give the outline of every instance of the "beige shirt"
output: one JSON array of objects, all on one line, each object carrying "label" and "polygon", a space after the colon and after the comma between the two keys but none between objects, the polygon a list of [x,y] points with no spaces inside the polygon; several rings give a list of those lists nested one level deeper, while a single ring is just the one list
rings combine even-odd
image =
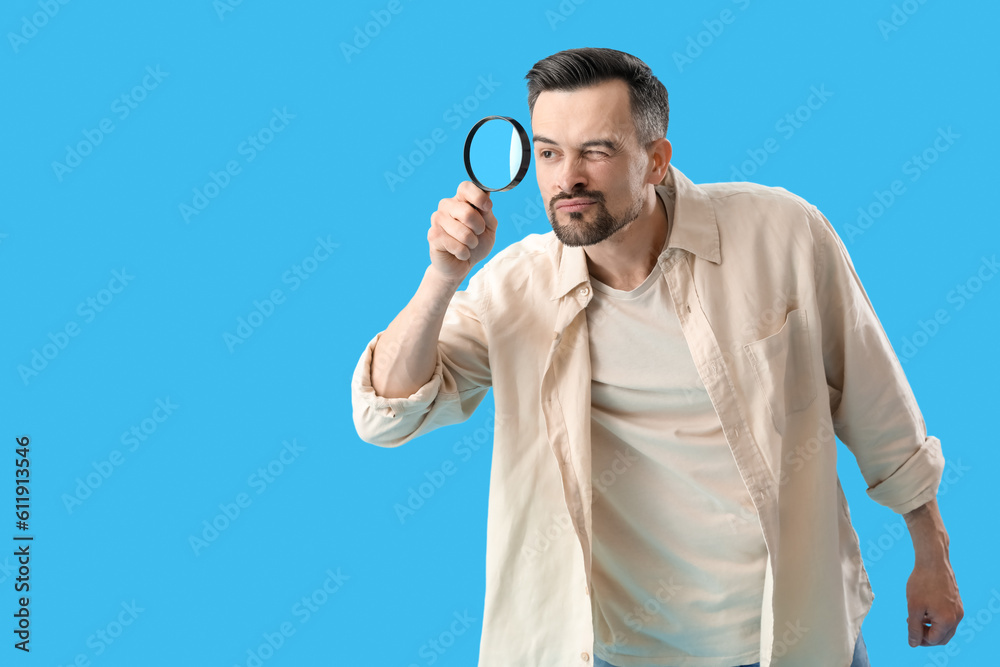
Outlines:
[{"label": "beige shirt", "polygon": [[[902,514],[933,500],[944,465],[939,439],[928,435],[912,391],[840,239],[817,208],[785,190],[744,183],[694,184],[671,164],[660,193],[676,188],[675,215],[667,249],[657,258],[694,363],[717,412],[742,479],[755,505],[768,553],[761,613],[761,665],[849,666],[856,638],[873,596],[836,471],[836,434],[854,454],[873,500]],[[586,310],[592,294],[584,249],[563,246],[551,233],[533,234],[495,254],[451,300],[440,336],[436,367],[429,382],[408,398],[377,397],[369,381],[372,351],[382,333],[377,334],[362,353],[352,379],[353,418],[364,441],[392,448],[441,426],[468,420],[492,386],[495,406],[495,429],[488,509],[485,604],[479,667],[593,665],[594,634],[591,601],[592,547],[591,373]]]},{"label": "beige shirt", "polygon": [[[750,494],[742,480],[718,416],[692,358],[660,267],[656,264],[644,282],[631,291],[616,290],[591,277],[594,294],[586,309],[591,363],[592,519],[593,523],[592,590],[596,655],[616,666],[728,667],[758,662],[761,612],[767,550]],[[664,202],[671,217],[672,201]]]}]

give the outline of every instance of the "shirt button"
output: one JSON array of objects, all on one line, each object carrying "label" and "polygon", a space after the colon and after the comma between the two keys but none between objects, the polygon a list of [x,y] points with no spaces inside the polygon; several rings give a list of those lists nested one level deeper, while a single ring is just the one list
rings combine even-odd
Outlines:
[{"label": "shirt button", "polygon": [[589,287],[585,286],[584,286],[579,289],[579,294],[583,296],[587,296],[588,295],[590,291]]},{"label": "shirt button", "polygon": [[588,662],[590,658],[589,653],[587,652],[582,652],[581,654],[581,658],[584,662]]},{"label": "shirt button", "polygon": [[590,594],[589,586],[585,585],[585,595],[589,596]]}]

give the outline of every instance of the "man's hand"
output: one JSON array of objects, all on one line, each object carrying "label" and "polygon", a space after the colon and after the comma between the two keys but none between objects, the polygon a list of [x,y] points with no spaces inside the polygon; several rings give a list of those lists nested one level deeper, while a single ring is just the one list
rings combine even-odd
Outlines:
[{"label": "man's hand", "polygon": [[437,210],[432,215],[428,239],[432,265],[441,276],[458,284],[462,282],[473,266],[486,257],[494,245],[498,223],[492,212],[492,204],[489,193],[482,191],[470,181],[463,181],[458,188],[455,197],[442,199]]},{"label": "man's hand", "polygon": [[913,543],[915,555],[915,567],[908,581],[906,591],[907,596],[909,641],[910,646],[931,646],[945,644],[953,637],[964,614],[956,579],[949,560],[948,550],[949,540],[935,500],[904,515]]},{"label": "man's hand", "polygon": [[964,612],[957,585],[952,569],[946,558],[937,567],[915,566],[907,584],[909,642],[911,646],[933,646],[947,643],[955,634],[959,621],[963,618]]}]

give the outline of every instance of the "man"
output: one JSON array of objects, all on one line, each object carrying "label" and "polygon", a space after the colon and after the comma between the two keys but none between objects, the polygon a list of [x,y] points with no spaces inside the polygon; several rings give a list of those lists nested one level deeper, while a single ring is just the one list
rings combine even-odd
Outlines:
[{"label": "man", "polygon": [[527,74],[537,178],[554,232],[532,235],[500,252],[457,291],[464,278],[492,249],[498,224],[488,195],[466,182],[430,216],[430,264],[412,301],[365,349],[353,377],[354,420],[359,434],[368,442],[393,448],[440,426],[467,420],[492,386],[496,409],[488,530],[486,595],[480,666],[575,665],[732,667],[746,664],[827,666],[867,665],[860,627],[873,598],[836,470],[836,433],[855,456],[873,499],[906,517],[917,559],[907,589],[910,645],[939,645],[952,638],[963,611],[948,557],[948,537],[934,501],[943,466],[939,440],[928,435],[911,390],[839,238],[819,210],[786,190],[745,183],[695,185],[670,163],[667,92],[645,64],[629,54],[605,49],[575,49],[539,61]]}]

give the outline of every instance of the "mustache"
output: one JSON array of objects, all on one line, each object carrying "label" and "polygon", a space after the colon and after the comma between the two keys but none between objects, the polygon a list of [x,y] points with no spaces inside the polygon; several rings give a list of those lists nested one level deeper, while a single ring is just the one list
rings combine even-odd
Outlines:
[{"label": "mustache", "polygon": [[554,206],[558,201],[566,199],[584,198],[591,199],[596,202],[601,203],[605,203],[605,197],[602,192],[598,191],[580,190],[575,190],[569,193],[560,193],[554,196],[550,200],[550,206]]}]

